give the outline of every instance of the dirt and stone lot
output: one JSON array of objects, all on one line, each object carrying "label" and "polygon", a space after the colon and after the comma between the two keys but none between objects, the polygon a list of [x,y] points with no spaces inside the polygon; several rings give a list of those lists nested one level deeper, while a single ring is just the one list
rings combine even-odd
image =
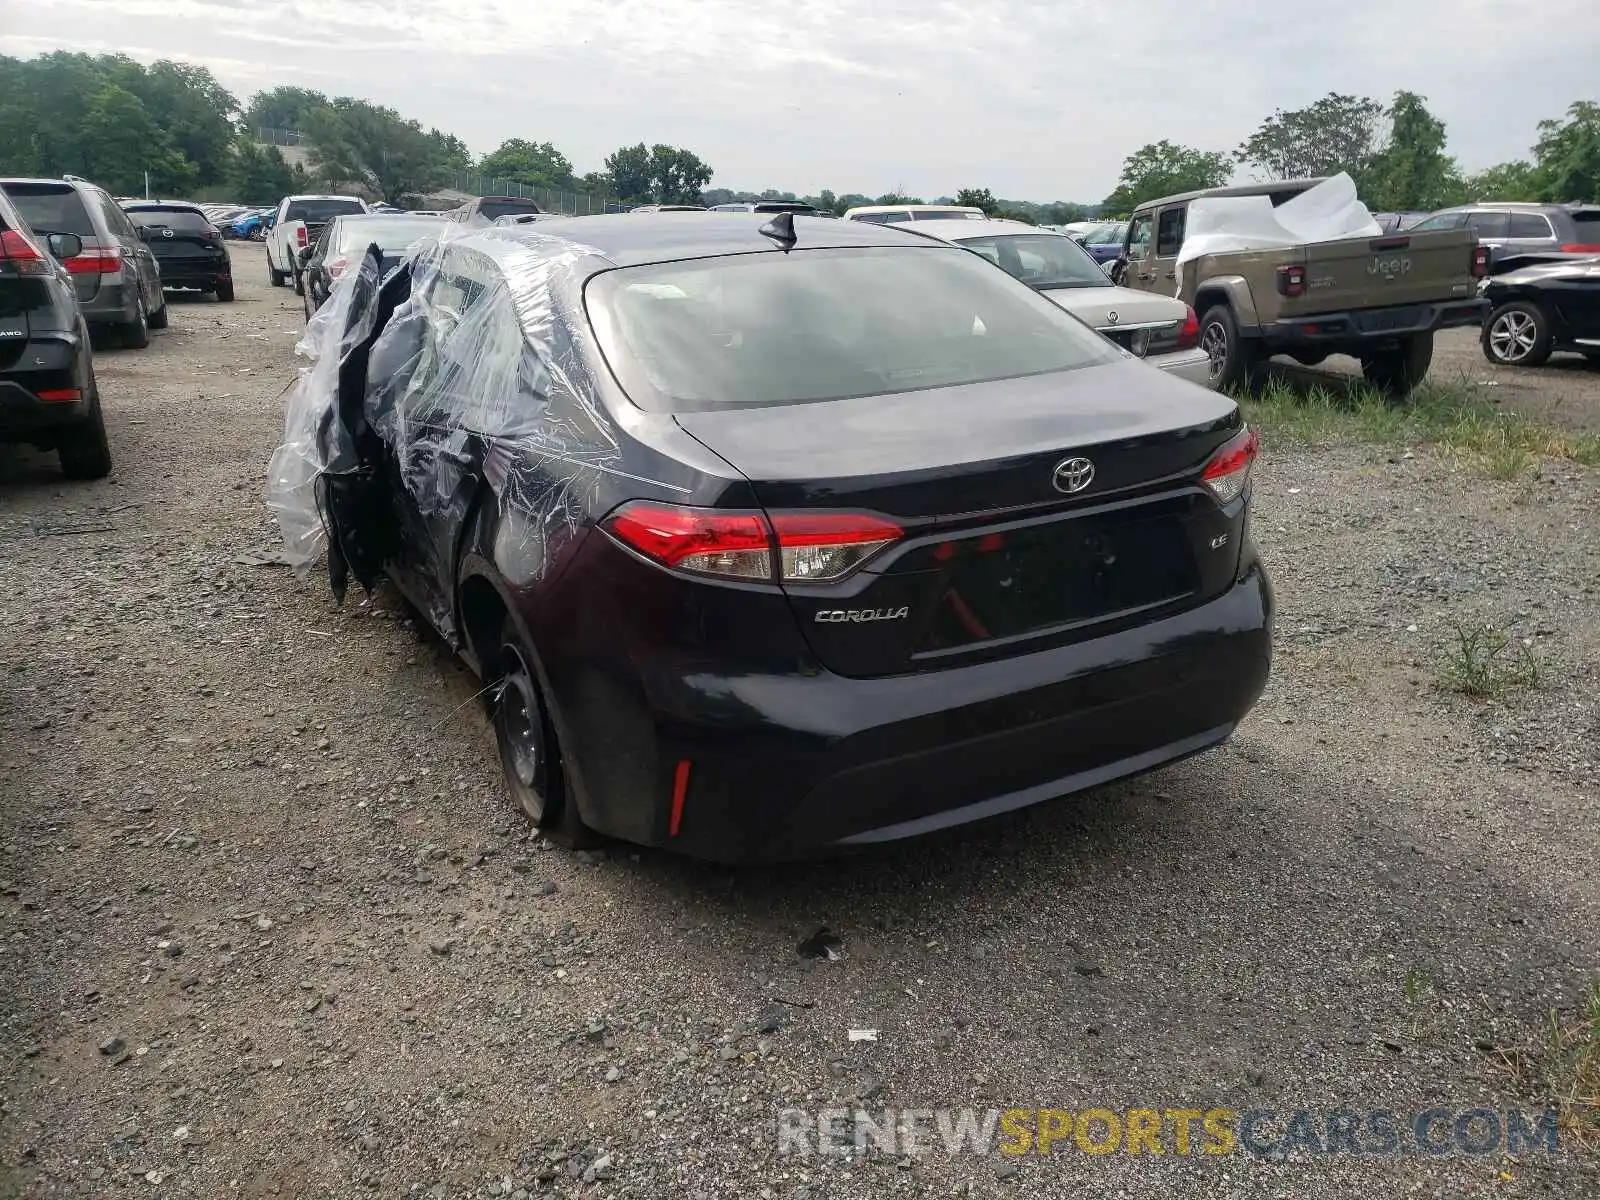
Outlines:
[{"label": "dirt and stone lot", "polygon": [[[145,353],[106,351],[98,362],[117,471],[105,483],[69,485],[46,454],[0,449],[0,1195],[202,1197],[883,1197],[950,1196],[1574,1197],[1600,1195],[1595,1159],[1568,1138],[1558,1156],[1184,1155],[1088,1155],[1063,1141],[1048,1155],[886,1154],[831,1161],[777,1154],[780,1108],[1233,1108],[1291,1110],[1538,1107],[1564,1079],[1545,1053],[1544,1025],[1574,1020],[1600,965],[1600,469],[1545,458],[1512,480],[1494,480],[1457,453],[1347,441],[1266,447],[1254,522],[1280,596],[1276,668],[1266,696],[1229,745],[1154,775],[932,840],[838,861],[739,872],[622,847],[578,856],[533,841],[500,798],[493,747],[467,673],[384,596],[335,608],[323,579],[300,582],[279,565],[262,489],[302,319],[293,294],[268,288],[259,249],[237,248],[238,303],[174,302],[171,327]],[[1491,372],[1459,333],[1439,355],[1513,403],[1600,430],[1600,371]],[[1501,631],[1538,666],[1537,684],[1476,701],[1438,686],[1457,623]],[[838,960],[804,958],[796,947],[825,925],[843,944]]]}]

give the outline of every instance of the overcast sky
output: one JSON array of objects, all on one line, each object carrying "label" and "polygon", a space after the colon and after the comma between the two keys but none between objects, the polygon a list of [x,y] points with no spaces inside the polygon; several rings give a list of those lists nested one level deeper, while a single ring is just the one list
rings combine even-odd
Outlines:
[{"label": "overcast sky", "polygon": [[1421,92],[1448,126],[1451,150],[1469,170],[1528,153],[1538,119],[1558,115],[1575,99],[1600,99],[1600,13],[1593,0],[1544,0],[1532,29],[1512,28],[1504,0],[1349,0],[1323,5],[1157,0],[1131,4],[1095,0],[715,0],[0,0],[0,51],[25,57],[59,48],[203,62],[240,98],[281,83],[367,98],[459,135],[479,154],[514,136],[555,142],[583,173],[621,144],[664,142],[691,148],[714,167],[716,187],[879,193],[898,187],[925,197],[981,185],[1008,199],[1096,201],[1112,189],[1125,154],[1161,137],[1207,149],[1233,149],[1274,107],[1297,108],[1334,89],[1386,99],[1399,88]]}]

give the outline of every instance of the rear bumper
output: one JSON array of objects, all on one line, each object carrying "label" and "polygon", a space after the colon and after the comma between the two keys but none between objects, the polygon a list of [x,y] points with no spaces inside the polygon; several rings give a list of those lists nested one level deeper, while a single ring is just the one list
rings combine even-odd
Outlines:
[{"label": "rear bumper", "polygon": [[[92,383],[80,336],[68,332],[48,337],[37,337],[29,342],[16,361],[31,364],[25,369],[0,370],[0,441],[36,442],[48,446],[59,431],[74,427],[90,415]],[[76,388],[81,397],[70,401],[48,401],[38,398],[42,391]]]},{"label": "rear bumper", "polygon": [[1483,299],[1475,297],[1444,302],[1306,315],[1261,325],[1257,336],[1268,345],[1275,347],[1319,347],[1331,350],[1339,344],[1362,345],[1381,343],[1400,337],[1463,326],[1478,326],[1482,321],[1488,307]]},{"label": "rear bumper", "polygon": [[[555,696],[562,726],[605,726],[605,740],[590,739],[588,754],[568,743],[575,779],[610,776],[608,794],[581,805],[586,819],[605,832],[716,861],[780,860],[907,837],[986,817],[1149,770],[1223,741],[1259,697],[1270,669],[1273,599],[1260,563],[1254,562],[1227,592],[1189,611],[1102,637],[1025,655],[924,674],[854,680],[799,663],[793,673],[723,675],[712,688],[705,672],[656,672],[633,687],[580,688]],[[674,826],[674,782],[687,761],[687,782]],[[635,781],[623,798],[614,786],[624,765]],[[648,711],[627,712],[629,693],[648,698]]]},{"label": "rear bumper", "polygon": [[219,283],[231,281],[231,265],[227,263],[189,263],[164,261],[162,265],[162,289],[191,288],[203,290],[213,290]]},{"label": "rear bumper", "polygon": [[1146,361],[1177,377],[1207,388],[1211,387],[1209,355],[1203,350],[1194,348],[1150,357]]},{"label": "rear bumper", "polygon": [[137,287],[126,272],[110,280],[103,278],[98,289],[92,299],[79,301],[85,320],[95,324],[127,324],[134,320],[136,313],[133,297]]}]

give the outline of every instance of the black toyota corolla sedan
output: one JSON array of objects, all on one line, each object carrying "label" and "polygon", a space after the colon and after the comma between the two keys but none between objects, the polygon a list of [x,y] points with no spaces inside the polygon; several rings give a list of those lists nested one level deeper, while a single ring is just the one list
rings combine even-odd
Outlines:
[{"label": "black toyota corolla sedan", "polygon": [[374,252],[334,292],[309,331],[320,358],[293,399],[271,489],[286,534],[325,522],[333,584],[389,578],[486,680],[509,793],[539,827],[567,845],[598,832],[716,860],[775,859],[920,835],[1145,771],[1223,742],[1259,696],[1269,672],[1272,595],[1250,534],[1251,473],[1258,442],[1232,401],[1141,363],[972,252],[879,226],[788,216],[677,213],[584,218],[446,234],[385,275]]}]

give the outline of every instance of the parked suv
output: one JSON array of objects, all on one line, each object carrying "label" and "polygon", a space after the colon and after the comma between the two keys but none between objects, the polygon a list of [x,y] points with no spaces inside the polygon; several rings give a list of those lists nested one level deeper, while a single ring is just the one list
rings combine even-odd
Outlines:
[{"label": "parked suv", "polygon": [[83,239],[75,233],[36,234],[0,188],[0,441],[31,443],[43,449],[56,449],[63,472],[73,479],[99,478],[110,472],[111,459],[95,381],[89,332],[78,301],[74,277],[61,264],[84,253]]},{"label": "parked suv", "polygon": [[79,180],[0,179],[1,183],[28,226],[42,238],[68,233],[81,240],[81,250],[63,263],[73,278],[78,301],[89,325],[113,329],[125,346],[138,349],[149,344],[148,330],[166,327],[167,315],[159,267],[153,252],[139,236],[130,218],[110,195],[91,183]]},{"label": "parked suv", "polygon": [[1600,254],[1600,205],[1487,202],[1441,210],[1406,228],[1410,233],[1469,228],[1490,251],[1490,266],[1492,274],[1515,269],[1533,262],[1590,257]]},{"label": "parked suv", "polygon": [[222,301],[233,301],[234,294],[230,259],[221,234],[199,207],[190,204],[148,201],[124,203],[124,209],[156,257],[161,270],[163,287],[192,288],[213,293]]}]

